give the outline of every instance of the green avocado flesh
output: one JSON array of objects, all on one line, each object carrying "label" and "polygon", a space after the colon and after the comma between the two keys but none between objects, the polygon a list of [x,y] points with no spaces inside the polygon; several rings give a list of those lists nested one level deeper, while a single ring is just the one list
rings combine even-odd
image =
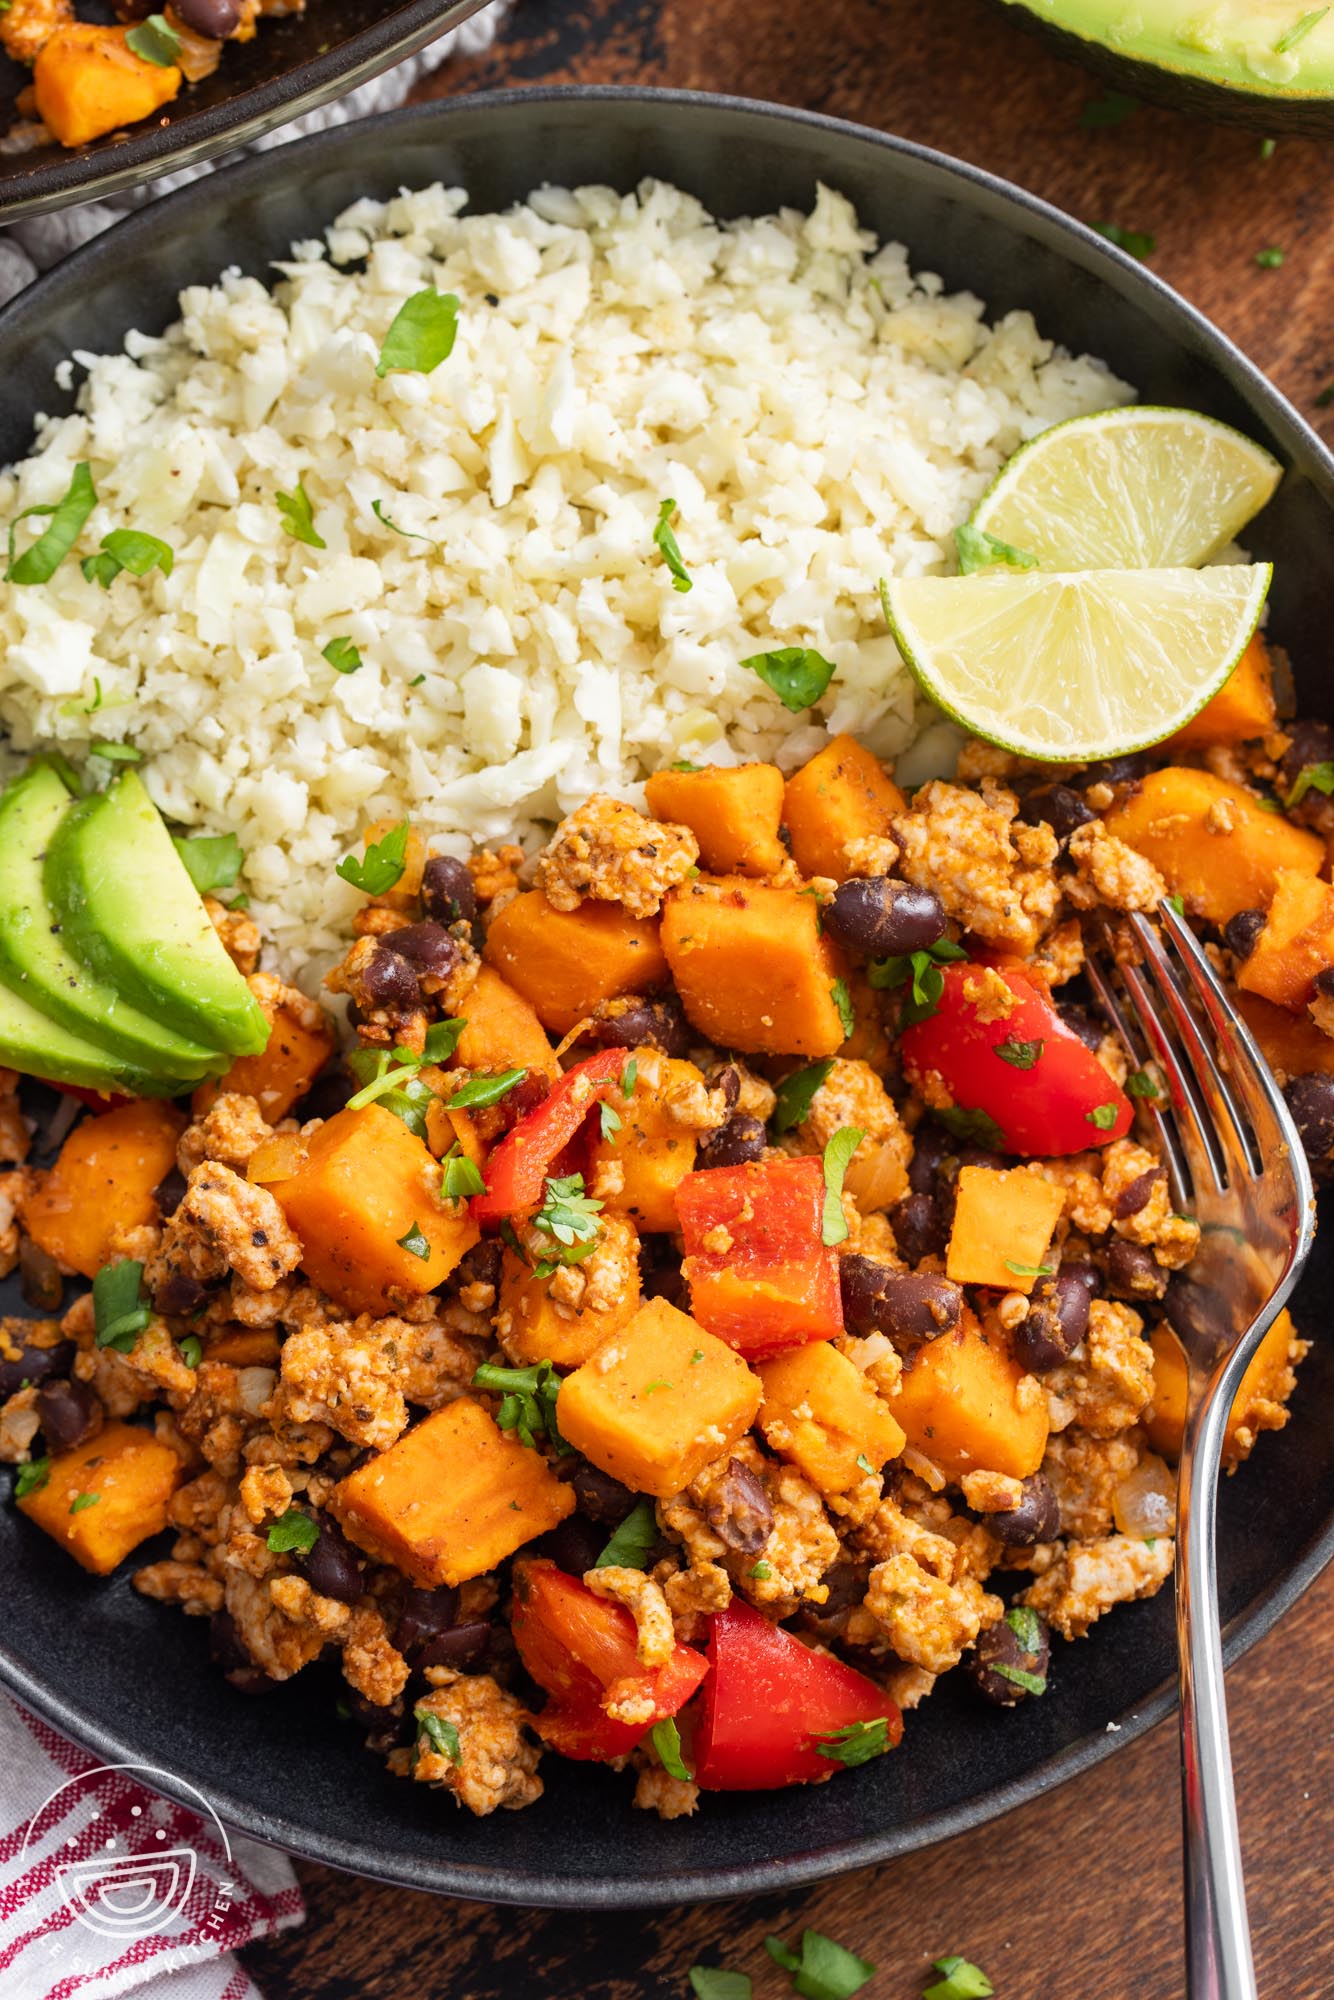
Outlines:
[{"label": "green avocado flesh", "polygon": [[[193,1041],[129,1003],[112,983],[99,976],[46,897],[43,880],[44,858],[57,833],[74,809],[64,782],[49,765],[37,763],[0,795],[0,981],[34,1011],[49,1018],[88,1058],[116,1068],[110,1087],[125,1089],[132,1071],[179,1088],[221,1065],[216,1038],[211,1046]],[[20,1061],[15,1050],[13,1066],[54,1077],[50,1061]],[[52,1033],[51,1059],[58,1060],[58,1031]],[[3,1020],[0,1016],[0,1047],[6,1048]],[[16,1015],[16,1032],[26,1032]]]},{"label": "green avocado flesh", "polygon": [[1177,75],[1206,79],[1248,94],[1297,99],[1334,96],[1334,6],[1326,12],[1288,0],[1027,0],[1025,0],[1007,0],[1039,20],[1128,59],[1147,62]]},{"label": "green avocado flesh", "polygon": [[246,983],[225,952],[157,810],[135,771],[119,774],[105,793],[86,796],[70,806],[48,846],[44,874],[47,896],[61,913],[71,945],[110,983],[185,1036],[197,1037],[233,1055],[259,1053],[268,1041],[269,1024]]},{"label": "green avocado flesh", "polygon": [[114,1052],[59,1025],[10,988],[0,985],[0,1063],[26,1074],[103,1093],[146,1096],[175,1094],[176,1080],[157,1078],[118,1057]]}]

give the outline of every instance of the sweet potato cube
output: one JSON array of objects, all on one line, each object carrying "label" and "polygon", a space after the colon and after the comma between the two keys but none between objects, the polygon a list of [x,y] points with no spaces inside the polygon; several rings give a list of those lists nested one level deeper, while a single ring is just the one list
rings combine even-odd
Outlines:
[{"label": "sweet potato cube", "polygon": [[168,1503],[184,1472],[181,1458],[150,1431],[124,1422],[111,1421],[85,1443],[51,1458],[47,1478],[17,1501],[18,1509],[62,1546],[81,1566],[97,1575],[108,1575],[137,1545],[166,1527]]},{"label": "sweet potato cube", "polygon": [[792,1461],[820,1492],[829,1495],[845,1494],[903,1450],[907,1437],[886,1404],[855,1365],[828,1342],[816,1342],[756,1363],[764,1392],[758,1423],[767,1443],[777,1454]]},{"label": "sweet potato cube", "polygon": [[1334,887],[1310,875],[1284,871],[1279,875],[1265,923],[1249,956],[1238,966],[1237,985],[1293,1012],[1303,1010],[1312,998],[1316,974],[1334,964]]},{"label": "sweet potato cube", "polygon": [[741,1051],[818,1057],[835,1054],[846,1040],[836,989],[847,975],[843,960],[820,929],[817,900],[796,890],[757,884],[739,875],[713,879],[702,877],[671,892],[664,905],[661,944],[690,1022],[714,1043]]},{"label": "sweet potato cube", "polygon": [[848,875],[847,844],[853,840],[889,834],[892,817],[905,809],[906,800],[873,754],[847,735],[839,735],[787,781],[782,815],[789,832],[792,854],[803,874],[843,880]]},{"label": "sweet potato cube", "polygon": [[1296,1015],[1242,989],[1235,996],[1238,1010],[1249,1027],[1267,1061],[1281,1084],[1294,1077],[1315,1072],[1334,1074],[1334,1042],[1318,1028],[1308,1014]]},{"label": "sweet potato cube", "polygon": [[1108,831],[1140,852],[1160,870],[1171,892],[1181,896],[1189,913],[1221,925],[1242,910],[1268,906],[1284,869],[1315,877],[1325,861],[1325,843],[1311,832],[1262,809],[1255,794],[1203,770],[1170,766],[1149,772],[1106,821]]},{"label": "sweet potato cube", "polygon": [[221,1092],[239,1092],[255,1098],[266,1121],[276,1124],[308,1090],[331,1056],[336,1045],[331,1021],[322,1012],[317,1020],[304,997],[268,974],[253,974],[247,982],[270,1024],[269,1042],[261,1053],[238,1058],[221,1079],[209,1079],[197,1088],[191,1102],[196,1116],[202,1115]]},{"label": "sweet potato cube", "polygon": [[1269,652],[1262,634],[1255,633],[1230,677],[1216,695],[1187,723],[1169,739],[1165,748],[1176,751],[1251,740],[1265,736],[1275,727],[1275,708]]},{"label": "sweet potato cube", "polygon": [[910,1444],[951,1476],[982,1468],[1022,1479],[1039,1469],[1045,1451],[1048,1432],[1047,1401],[1035,1378],[1028,1378],[998,1337],[988,1337],[973,1314],[965,1309],[958,1327],[925,1343],[904,1373],[891,1407]]},{"label": "sweet potato cube", "polygon": [[355,1469],[336,1486],[327,1504],[349,1539],[377,1560],[396,1567],[422,1588],[454,1586],[490,1571],[527,1542],[555,1527],[575,1509],[574,1490],[556,1478],[540,1453],[500,1430],[488,1412],[476,1401],[465,1396],[428,1415],[387,1450]]},{"label": "sweet potato cube", "polygon": [[480,1233],[464,1206],[440,1199],[440,1164],[403,1122],[376,1102],[357,1109],[338,1112],[307,1139],[305,1159],[291,1178],[269,1183],[303,1249],[302,1265],[311,1281],[353,1312],[386,1313],[392,1309],[391,1293],[423,1295],[437,1288],[478,1240]]},{"label": "sweet potato cube", "polygon": [[649,777],[645,787],[649,810],[658,820],[687,825],[697,838],[702,867],[716,874],[736,873],[762,877],[774,874],[787,859],[787,850],[778,836],[784,796],[784,779],[773,764],[755,763],[732,768],[713,767],[695,771],[664,770]]},{"label": "sweet potato cube", "polygon": [[253,1367],[277,1367],[280,1359],[280,1347],[277,1333],[267,1328],[250,1328],[238,1323],[225,1326],[218,1337],[209,1340],[203,1356],[208,1361],[225,1363],[237,1369]]},{"label": "sweet potato cube", "polygon": [[456,1049],[457,1065],[470,1071],[499,1072],[519,1066],[555,1079],[560,1070],[551,1044],[533,1006],[489,965],[483,964],[459,1011],[466,1022]]},{"label": "sweet potato cube", "polygon": [[604,1341],[627,1325],[640,1307],[636,1230],[622,1215],[607,1213],[603,1220],[603,1242],[613,1248],[623,1248],[630,1277],[612,1306],[602,1309],[564,1307],[552,1297],[550,1280],[536,1278],[531,1267],[511,1249],[505,1249],[502,1262],[497,1330],[506,1354],[516,1365],[528,1366],[548,1359],[561,1369],[573,1369],[583,1364]]},{"label": "sweet potato cube", "polygon": [[671,1498],[749,1429],[762,1397],[760,1379],[732,1349],[663,1299],[652,1299],[561,1386],[558,1415],[563,1434],[590,1462],[636,1491],[660,1498]]},{"label": "sweet potato cube", "polygon": [[641,1231],[675,1232],[678,1226],[674,1191],[695,1165],[697,1136],[672,1118],[669,1100],[671,1092],[704,1086],[702,1074],[693,1064],[646,1049],[638,1053],[635,1086],[628,1097],[613,1088],[604,1099],[621,1121],[620,1129],[610,1136],[600,1137],[591,1146],[590,1186],[605,1163],[616,1162],[624,1179],[621,1188],[606,1193],[606,1210],[631,1217]]},{"label": "sweet potato cube", "polygon": [[957,1283],[977,1284],[1030,1293],[1039,1274],[1064,1205],[1063,1189],[1022,1168],[1003,1170],[966,1166],[959,1170],[954,1220],[947,1250],[947,1275]]},{"label": "sweet potato cube", "polygon": [[[1244,1425],[1253,1432],[1258,1404],[1282,1405],[1291,1391],[1297,1333],[1286,1308],[1277,1315],[1244,1374],[1229,1416],[1223,1447],[1224,1466],[1235,1466],[1247,1453],[1239,1447],[1238,1434]],[[1173,1460],[1179,1458],[1183,1442],[1187,1403],[1187,1361],[1180,1342],[1170,1325],[1165,1322],[1152,1331],[1154,1391],[1145,1427],[1152,1449]],[[1272,1421],[1259,1427],[1276,1429],[1281,1425]]]},{"label": "sweet potato cube", "polygon": [[667,969],[656,919],[638,919],[611,902],[587,901],[571,912],[556,911],[539,891],[529,891],[508,903],[490,923],[484,955],[511,987],[530,1003],[544,1028],[563,1036],[603,1000],[646,991],[667,981]]},{"label": "sweet potato cube", "polygon": [[70,22],[57,26],[37,54],[32,78],[39,117],[64,147],[75,147],[147,117],[179,93],[183,71],[174,64],[159,65],[140,58],[127,44],[127,28]]},{"label": "sweet potato cube", "polygon": [[159,1220],[153,1191],[175,1164],[176,1144],[187,1121],[171,1106],[159,1100],[138,1100],[84,1120],[67,1137],[53,1166],[19,1202],[19,1217],[31,1239],[63,1266],[91,1279],[109,1259],[114,1236]]}]

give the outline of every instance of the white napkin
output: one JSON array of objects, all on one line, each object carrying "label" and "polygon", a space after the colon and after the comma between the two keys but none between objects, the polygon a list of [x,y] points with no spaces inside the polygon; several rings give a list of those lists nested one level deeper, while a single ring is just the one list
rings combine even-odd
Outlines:
[{"label": "white napkin", "polygon": [[[14,296],[43,271],[130,211],[240,155],[232,152],[221,158],[112,195],[104,201],[72,206],[15,223],[0,235],[0,304]],[[493,0],[493,4],[414,56],[348,95],[288,123],[239,151],[247,153],[279,145],[288,140],[392,108],[402,102],[413,86],[451,53],[477,53],[491,44],[514,0]]]}]

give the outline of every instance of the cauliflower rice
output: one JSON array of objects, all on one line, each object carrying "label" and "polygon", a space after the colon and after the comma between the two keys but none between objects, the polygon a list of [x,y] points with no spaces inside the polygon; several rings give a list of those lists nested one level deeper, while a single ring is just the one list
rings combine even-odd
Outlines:
[{"label": "cauliflower rice", "polygon": [[[181,293],[181,319],[160,338],[134,332],[120,355],[75,357],[87,371],[73,415],[39,419],[35,453],[0,479],[0,513],[60,499],[79,460],[89,459],[99,498],[77,553],[117,526],[156,533],[175,551],[173,575],[121,576],[104,592],[67,560],[48,585],[0,589],[0,762],[6,775],[33,746],[121,739],[144,752],[147,784],[164,814],[194,830],[239,833],[254,912],[289,966],[335,947],[359,898],[332,871],[371,819],[411,817],[439,850],[525,838],[597,790],[639,802],[642,777],[668,760],[802,762],[842,730],[890,757],[914,736],[914,691],[878,610],[877,578],[953,567],[953,532],[1009,453],[1048,424],[1130,398],[1103,363],[1053,348],[1025,312],[986,325],[981,301],[910,270],[902,245],[877,245],[843,197],[822,188],[812,212],[720,224],[690,195],[651,181],[634,193],[545,188],[507,213],[464,216],[465,192],[440,186],[348,209],[321,239],[297,244],[274,290],[234,272]],[[429,283],[460,298],[454,354],[430,375],[374,372],[381,341],[402,300]],[[742,660],[789,644],[817,648],[837,669],[819,708],[793,718]],[[303,483],[324,551],[287,535],[274,497]],[[667,497],[693,589],[677,592],[652,532]],[[350,637],[364,665],[343,676],[321,654],[332,637]]]}]

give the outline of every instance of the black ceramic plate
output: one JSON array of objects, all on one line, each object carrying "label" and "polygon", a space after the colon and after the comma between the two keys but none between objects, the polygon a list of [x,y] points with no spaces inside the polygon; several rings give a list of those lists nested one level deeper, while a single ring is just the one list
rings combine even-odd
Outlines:
[{"label": "black ceramic plate", "polygon": [[[0,154],[0,225],[152,180],[239,146],[347,92],[415,52],[487,4],[479,0],[309,0],[305,13],[264,20],[250,43],[226,45],[218,70],[201,84],[187,85],[163,113],[70,151],[52,141],[27,153]],[[15,97],[30,81],[30,71],[0,53],[0,134],[13,122]],[[79,1],[79,19],[113,20],[108,0]]]},{"label": "black ceramic plate", "polygon": [[[707,1799],[695,1819],[667,1824],[631,1810],[629,1779],[547,1758],[547,1797],[533,1810],[475,1821],[436,1795],[391,1778],[335,1717],[336,1686],[313,1670],[268,1699],[244,1699],[208,1672],[203,1625],[138,1599],[124,1578],[87,1579],[9,1507],[0,1507],[5,1616],[0,1622],[0,1678],[59,1726],[108,1758],[151,1762],[200,1788],[234,1826],[302,1854],[392,1881],[476,1898],[558,1905],[638,1905],[759,1891],[809,1880],[935,1841],[1000,1813],[1102,1758],[1168,1712],[1174,1663],[1171,1594],[1120,1609],[1078,1647],[1057,1649],[1050,1693],[1006,1716],[980,1709],[955,1675],[909,1720],[902,1750],[818,1789]],[[355,198],[442,179],[468,187],[475,207],[505,205],[547,179],[633,187],[645,174],[670,177],[726,216],[810,203],[818,180],[848,192],[871,228],[909,244],[915,262],[979,293],[996,313],[1031,307],[1046,335],[1105,357],[1152,402],[1198,406],[1263,440],[1290,468],[1274,500],[1246,537],[1258,556],[1276,559],[1272,628],[1294,652],[1304,708],[1334,713],[1325,666],[1334,578],[1334,461],[1255,369],[1149,273],[1031,197],[925,150],[824,118],[718,98],[592,90],[521,93],[425,107],[293,145],[225,170],[99,238],[0,315],[0,464],[27,449],[32,410],[58,407],[51,370],[74,347],[109,346],[130,326],[159,329],[173,316],[176,289],[234,263],[255,274]],[[1293,1606],[1334,1548],[1334,1342],[1310,1355],[1287,1430],[1266,1438],[1223,1495],[1221,1568],[1230,1657]],[[1319,1250],[1295,1308],[1310,1328],[1322,1330],[1334,1288],[1334,1255]]]}]

